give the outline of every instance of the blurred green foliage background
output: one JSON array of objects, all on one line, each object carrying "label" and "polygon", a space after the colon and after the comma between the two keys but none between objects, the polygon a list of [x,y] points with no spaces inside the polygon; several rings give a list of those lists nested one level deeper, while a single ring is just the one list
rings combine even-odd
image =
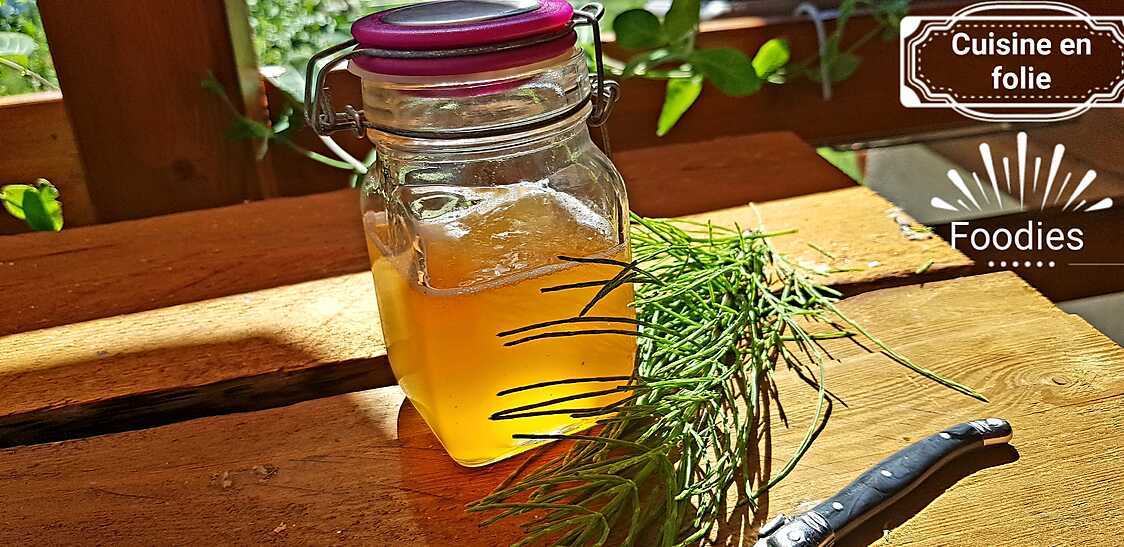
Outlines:
[{"label": "blurred green foliage background", "polygon": [[[40,75],[48,81],[57,84],[57,80],[37,7],[34,0],[0,0],[0,33],[16,33],[29,37],[33,48],[29,54],[14,53],[14,49],[5,50],[0,46],[0,58],[17,64]],[[25,76],[10,66],[0,66],[0,96],[47,90],[47,85]]]}]

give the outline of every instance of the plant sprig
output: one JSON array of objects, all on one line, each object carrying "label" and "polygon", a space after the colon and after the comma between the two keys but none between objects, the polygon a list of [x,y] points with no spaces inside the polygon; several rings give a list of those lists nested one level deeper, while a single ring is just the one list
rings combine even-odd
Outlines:
[{"label": "plant sprig", "polygon": [[[841,294],[810,279],[776,250],[769,239],[792,231],[772,233],[634,216],[631,234],[634,261],[617,263],[622,273],[604,282],[595,299],[635,279],[637,318],[573,317],[520,328],[499,335],[527,337],[538,329],[558,325],[574,325],[564,336],[602,336],[609,332],[580,329],[584,323],[614,321],[636,326],[638,344],[635,373],[618,388],[623,400],[605,407],[557,409],[558,404],[606,394],[601,383],[598,391],[498,412],[494,420],[553,414],[600,418],[594,431],[575,435],[517,435],[526,439],[572,441],[566,452],[532,468],[530,459],[490,495],[470,506],[471,511],[495,512],[485,523],[522,516],[525,536],[517,545],[548,541],[557,545],[656,544],[665,546],[689,544],[717,536],[735,508],[748,505],[791,473],[823,427],[832,402],[825,383],[827,352],[820,346],[821,340],[862,336],[897,363],[958,392],[982,400],[980,393],[919,366],[879,341],[835,306]],[[816,391],[816,409],[801,442],[781,469],[767,473],[756,462],[761,437],[771,418],[771,401],[780,409],[773,377],[781,365],[794,371]],[[574,378],[566,383],[605,382],[605,378]],[[627,329],[614,329],[613,335],[628,334]],[[544,386],[516,388],[519,392]]]},{"label": "plant sprig", "polygon": [[281,99],[278,104],[271,104],[269,123],[264,123],[242,114],[231,100],[222,84],[212,73],[200,83],[202,87],[220,99],[233,119],[226,133],[227,138],[233,140],[254,140],[258,146],[256,154],[259,161],[264,158],[271,143],[278,143],[313,161],[352,173],[351,184],[355,188],[374,160],[374,148],[362,162],[340,148],[329,138],[320,138],[335,157],[322,154],[296,143],[293,139],[304,127],[304,104],[300,98],[304,85],[304,77],[288,67],[270,67],[271,75],[262,74],[278,88]]},{"label": "plant sprig", "polygon": [[24,221],[33,231],[61,231],[64,221],[61,202],[59,200],[59,192],[55,186],[47,180],[40,178],[33,184],[14,184],[0,186],[0,203],[7,212],[16,219]]}]

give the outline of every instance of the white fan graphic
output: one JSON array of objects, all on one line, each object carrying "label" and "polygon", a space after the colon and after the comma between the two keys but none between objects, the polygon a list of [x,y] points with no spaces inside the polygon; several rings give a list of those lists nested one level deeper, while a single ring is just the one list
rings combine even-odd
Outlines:
[{"label": "white fan graphic", "polygon": [[[1020,207],[1025,209],[1027,200],[1033,200],[1043,210],[1060,202],[1071,182],[1073,173],[1068,171],[1063,178],[1059,176],[1059,168],[1065,153],[1065,146],[1059,143],[1055,146],[1043,184],[1043,191],[1039,193],[1039,182],[1042,177],[1043,158],[1039,156],[1033,157],[1033,175],[1028,180],[1027,136],[1026,132],[1018,132],[1017,137],[1017,171],[1013,182],[1009,157],[1001,157],[1002,175],[1008,199],[1013,199],[1017,192]],[[1002,210],[1003,194],[1000,189],[1000,180],[990,146],[986,143],[981,143],[979,149],[990,186],[990,191],[986,189],[978,173],[971,172],[978,193],[974,193],[957,170],[951,168],[946,174],[952,185],[965,197],[959,198],[952,204],[939,197],[931,197],[930,204],[933,208],[958,212],[982,211],[986,208]],[[1062,207],[1063,211],[1090,212],[1108,209],[1113,206],[1113,199],[1106,197],[1090,205],[1081,196],[1097,177],[1096,170],[1087,170],[1074,187]]]}]

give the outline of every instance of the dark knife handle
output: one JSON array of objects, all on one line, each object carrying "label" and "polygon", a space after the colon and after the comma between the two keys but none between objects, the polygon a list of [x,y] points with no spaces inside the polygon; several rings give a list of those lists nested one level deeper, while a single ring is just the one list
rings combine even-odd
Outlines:
[{"label": "dark knife handle", "polygon": [[1012,435],[1012,427],[1007,421],[995,417],[956,425],[921,440],[897,452],[870,469],[838,493],[812,509],[828,523],[837,536],[842,536],[885,506],[893,502],[911,490],[941,466],[965,452],[987,445],[1007,443]]}]

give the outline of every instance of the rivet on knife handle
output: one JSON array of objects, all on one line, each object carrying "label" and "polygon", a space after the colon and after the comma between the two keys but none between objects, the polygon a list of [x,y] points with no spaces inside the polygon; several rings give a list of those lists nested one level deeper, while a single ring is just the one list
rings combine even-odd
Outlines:
[{"label": "rivet on knife handle", "polygon": [[844,535],[875,513],[907,493],[940,467],[963,453],[980,447],[1009,442],[1012,436],[1012,428],[1007,421],[995,417],[956,425],[914,443],[887,458],[866,472],[838,493],[807,512],[792,518],[780,515],[762,527],[756,547],[821,547],[833,544],[836,537]]}]

